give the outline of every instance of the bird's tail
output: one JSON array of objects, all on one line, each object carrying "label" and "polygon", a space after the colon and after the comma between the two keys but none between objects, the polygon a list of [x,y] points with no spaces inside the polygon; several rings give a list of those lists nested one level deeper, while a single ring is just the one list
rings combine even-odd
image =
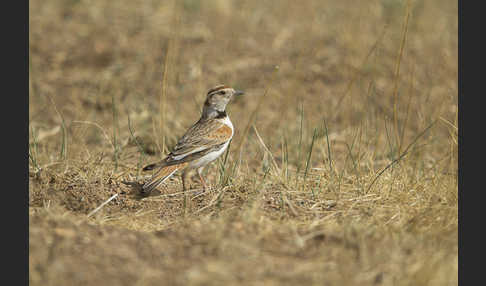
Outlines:
[{"label": "bird's tail", "polygon": [[[171,165],[163,167],[157,172],[154,174],[150,180],[142,186],[142,188],[141,192],[146,195],[150,194],[152,190],[159,186],[161,184],[167,179],[173,175],[174,173],[180,169],[184,168],[187,163],[181,163],[183,164]],[[150,165],[143,169],[145,170],[148,167],[152,166]],[[153,167],[149,169],[146,170],[154,169],[153,168]]]}]

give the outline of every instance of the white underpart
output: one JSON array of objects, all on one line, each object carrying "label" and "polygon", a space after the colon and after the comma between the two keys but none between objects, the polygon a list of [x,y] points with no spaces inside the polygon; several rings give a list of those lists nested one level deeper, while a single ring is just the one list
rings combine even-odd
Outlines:
[{"label": "white underpart", "polygon": [[204,166],[218,158],[226,149],[228,147],[229,141],[229,139],[222,147],[222,148],[216,151],[209,153],[202,157],[196,160],[191,162],[188,167],[192,169],[196,169]]}]

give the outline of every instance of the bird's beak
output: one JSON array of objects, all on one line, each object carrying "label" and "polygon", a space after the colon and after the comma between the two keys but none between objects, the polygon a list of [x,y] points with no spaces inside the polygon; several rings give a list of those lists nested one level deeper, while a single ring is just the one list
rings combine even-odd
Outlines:
[{"label": "bird's beak", "polygon": [[244,93],[244,92],[239,90],[235,90],[235,94],[234,95],[236,96],[245,94]]}]

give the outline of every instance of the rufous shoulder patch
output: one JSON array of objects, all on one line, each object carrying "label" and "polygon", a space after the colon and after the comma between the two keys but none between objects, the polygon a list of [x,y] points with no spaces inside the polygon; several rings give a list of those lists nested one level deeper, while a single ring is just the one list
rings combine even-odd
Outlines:
[{"label": "rufous shoulder patch", "polygon": [[233,132],[232,128],[229,126],[225,124],[224,124],[219,128],[217,129],[213,132],[210,135],[211,138],[221,140],[223,141],[231,139]]}]

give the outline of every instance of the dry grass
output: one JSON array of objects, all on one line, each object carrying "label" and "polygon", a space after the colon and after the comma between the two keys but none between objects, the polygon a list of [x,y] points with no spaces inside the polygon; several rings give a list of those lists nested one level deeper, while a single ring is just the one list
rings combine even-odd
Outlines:
[{"label": "dry grass", "polygon": [[[440,285],[457,285],[458,264],[457,111],[457,1],[374,1],[215,1],[117,1],[31,0],[30,4],[29,135],[29,260],[31,285]],[[245,91],[247,95],[232,102],[228,111],[237,130],[228,153],[206,170],[213,189],[205,193],[181,193],[180,178],[176,176],[151,197],[140,199],[135,188],[123,182],[142,182],[147,174],[141,172],[140,167],[164,156],[186,129],[198,118],[206,89],[223,82]],[[91,212],[114,195],[118,195],[90,217]],[[201,188],[195,179],[192,188]]]}]

